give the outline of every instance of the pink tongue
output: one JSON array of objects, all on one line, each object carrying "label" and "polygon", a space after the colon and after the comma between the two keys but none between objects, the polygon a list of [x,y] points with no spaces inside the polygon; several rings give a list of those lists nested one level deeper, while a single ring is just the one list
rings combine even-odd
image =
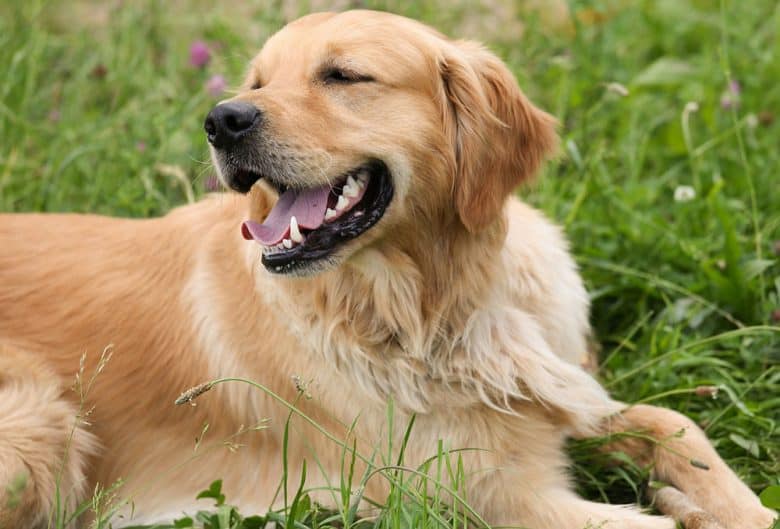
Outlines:
[{"label": "pink tongue", "polygon": [[265,246],[274,246],[289,236],[290,222],[291,217],[295,216],[300,228],[315,229],[322,225],[327,204],[328,196],[331,190],[329,184],[318,188],[308,189],[303,191],[289,190],[283,193],[263,223],[247,220],[242,225],[242,234],[246,240],[254,240]]}]

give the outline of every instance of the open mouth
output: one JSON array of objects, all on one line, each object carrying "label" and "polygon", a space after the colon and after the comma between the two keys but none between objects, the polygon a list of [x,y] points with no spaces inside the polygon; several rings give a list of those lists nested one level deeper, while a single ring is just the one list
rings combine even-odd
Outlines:
[{"label": "open mouth", "polygon": [[242,226],[242,234],[246,240],[254,240],[263,247],[262,263],[269,271],[277,273],[289,273],[315,261],[327,258],[342,244],[361,235],[381,219],[393,196],[393,189],[388,169],[383,162],[376,160],[361,166],[341,176],[335,183],[312,188],[282,190],[278,200],[262,224],[248,219]]}]

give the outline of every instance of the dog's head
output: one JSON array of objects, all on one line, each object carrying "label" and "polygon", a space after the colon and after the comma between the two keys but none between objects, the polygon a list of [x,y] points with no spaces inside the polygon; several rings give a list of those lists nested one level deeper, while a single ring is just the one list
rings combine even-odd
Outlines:
[{"label": "dog's head", "polygon": [[510,72],[498,58],[475,43],[450,40],[420,23],[387,13],[354,11],[309,15],[290,24],[269,39],[253,62],[239,95],[214,107],[204,123],[216,167],[225,185],[244,193],[261,179],[280,195],[266,219],[247,220],[241,228],[245,237],[263,245],[263,264],[274,273],[311,274],[343,261],[360,249],[387,239],[413,238],[424,232],[429,240],[457,229],[476,237],[499,218],[505,199],[518,184],[532,176],[555,144],[554,120],[527,101]]}]

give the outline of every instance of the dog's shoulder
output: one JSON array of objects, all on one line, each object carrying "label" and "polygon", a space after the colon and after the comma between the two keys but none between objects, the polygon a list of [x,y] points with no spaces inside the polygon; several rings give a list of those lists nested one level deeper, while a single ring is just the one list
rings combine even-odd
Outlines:
[{"label": "dog's shoulder", "polygon": [[503,252],[505,265],[507,286],[514,304],[531,314],[538,322],[548,342],[556,354],[573,363],[584,366],[589,365],[591,361],[588,343],[591,335],[589,323],[589,299],[575,262],[569,251],[569,246],[561,228],[550,220],[541,212],[512,196],[507,203],[508,232]]}]

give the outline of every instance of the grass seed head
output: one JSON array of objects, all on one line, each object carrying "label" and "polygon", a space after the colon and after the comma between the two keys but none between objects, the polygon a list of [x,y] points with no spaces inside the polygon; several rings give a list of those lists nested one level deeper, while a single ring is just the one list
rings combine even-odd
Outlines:
[{"label": "grass seed head", "polygon": [[195,399],[204,393],[210,390],[213,384],[211,382],[207,382],[193,387],[187,390],[180,395],[175,401],[175,405],[179,405],[187,403],[191,403],[193,406],[197,404],[193,403]]}]

